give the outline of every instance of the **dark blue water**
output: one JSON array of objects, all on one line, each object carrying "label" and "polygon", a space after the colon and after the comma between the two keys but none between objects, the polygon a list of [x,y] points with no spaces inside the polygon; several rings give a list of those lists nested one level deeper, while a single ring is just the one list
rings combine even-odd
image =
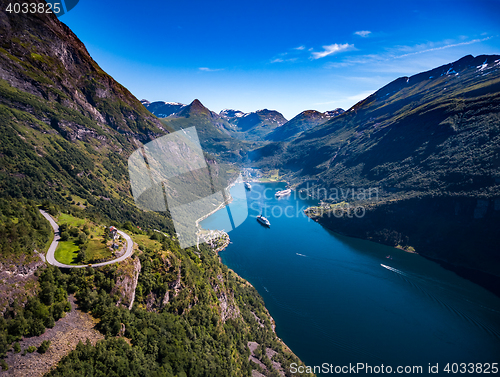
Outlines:
[{"label": "dark blue water", "polygon": [[[304,216],[301,210],[316,202],[299,199],[296,194],[279,200],[274,197],[274,192],[285,187],[284,183],[262,184],[254,183],[246,199],[236,199],[231,205],[231,212],[245,212],[247,205],[249,216],[244,223],[230,232],[231,244],[220,255],[226,265],[254,285],[264,299],[267,307],[276,322],[278,336],[309,366],[326,363],[341,367],[350,363],[367,363],[372,366],[389,365],[395,370],[397,366],[423,366],[423,376],[428,374],[428,365],[439,363],[439,375],[449,375],[442,371],[447,363],[500,363],[500,299],[479,286],[465,280],[418,255],[370,242],[336,235]],[[227,211],[219,211],[200,223],[204,229],[221,229]],[[265,228],[254,219],[261,212],[271,221],[271,228]],[[480,375],[476,373],[464,373],[468,375]]]}]

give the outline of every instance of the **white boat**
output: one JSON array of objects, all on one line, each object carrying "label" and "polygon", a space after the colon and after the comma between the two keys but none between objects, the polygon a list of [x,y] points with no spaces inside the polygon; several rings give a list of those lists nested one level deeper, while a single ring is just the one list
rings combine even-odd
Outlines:
[{"label": "white boat", "polygon": [[275,197],[279,198],[290,194],[291,193],[291,189],[288,189],[284,190],[276,192]]},{"label": "white boat", "polygon": [[248,182],[244,182],[244,186],[247,190],[251,190],[251,184]]},{"label": "white boat", "polygon": [[264,225],[268,227],[270,227],[270,223],[268,219],[265,217],[260,215],[258,216],[257,217],[257,221]]}]

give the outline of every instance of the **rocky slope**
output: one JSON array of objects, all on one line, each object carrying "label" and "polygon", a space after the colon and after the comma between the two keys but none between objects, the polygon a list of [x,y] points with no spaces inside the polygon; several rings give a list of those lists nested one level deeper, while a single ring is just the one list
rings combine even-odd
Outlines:
[{"label": "rocky slope", "polygon": [[[80,311],[74,297],[70,297],[69,300],[72,306],[71,310],[65,317],[58,321],[52,329],[48,329],[44,334],[38,337],[24,338],[20,343],[21,353],[10,352],[5,360],[9,366],[8,370],[1,375],[17,377],[39,377],[43,376],[56,366],[59,361],[67,354],[75,348],[79,342],[95,344],[97,341],[101,340],[105,337],[95,329],[96,324],[96,320],[86,313]],[[47,352],[43,354],[36,352],[23,354],[30,346],[38,348],[43,341],[50,341],[51,343]]]},{"label": "rocky slope", "polygon": [[148,111],[131,93],[103,71],[91,57],[83,44],[68,27],[50,15],[5,13],[2,8],[0,12],[0,33],[2,37],[0,48],[0,130],[3,141],[0,147],[0,188],[5,196],[45,199],[64,205],[80,202],[87,212],[109,219],[156,222],[155,227],[169,228],[171,223],[164,214],[146,214],[135,211],[127,171],[127,160],[131,153],[143,144],[168,132],[158,119]]},{"label": "rocky slope", "polygon": [[38,286],[35,274],[39,268],[43,268],[45,265],[41,258],[32,258],[28,255],[23,255],[18,258],[12,258],[7,261],[0,262],[0,313],[3,314],[7,307],[13,306],[14,302],[23,304],[29,296],[33,295],[37,290]]}]

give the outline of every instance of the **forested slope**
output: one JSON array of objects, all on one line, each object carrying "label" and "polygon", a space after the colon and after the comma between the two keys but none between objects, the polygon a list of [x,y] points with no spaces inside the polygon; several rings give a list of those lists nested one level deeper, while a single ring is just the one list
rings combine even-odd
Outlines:
[{"label": "forested slope", "polygon": [[[298,360],[276,336],[270,316],[256,290],[222,265],[214,252],[207,247],[180,249],[169,215],[165,212],[146,212],[137,208],[132,197],[127,168],[128,157],[141,145],[168,133],[168,129],[127,90],[104,72],[90,56],[82,42],[52,14],[25,14],[5,13],[3,5],[0,14],[0,137],[0,192],[2,209],[0,227],[8,233],[0,239],[2,251],[12,256],[14,267],[9,276],[24,277],[28,259],[36,263],[30,271],[32,281],[14,301],[2,294],[3,315],[0,319],[0,356],[14,347],[13,343],[25,336],[37,336],[64,314],[68,294],[74,293],[83,309],[100,319],[99,328],[108,338],[95,347],[89,344],[80,346],[62,362],[52,375],[76,375],[88,373],[110,376],[150,375],[175,376],[250,376],[253,368],[270,377],[279,374],[262,350],[259,355],[263,363],[260,367],[249,360],[250,351],[246,343],[253,341],[277,351],[277,359],[283,367]],[[65,271],[45,266],[34,250],[44,250],[51,237],[50,229],[37,212],[39,204],[57,218],[62,214],[89,219],[102,226],[114,225],[131,233],[139,246],[131,260],[97,269],[75,269]],[[217,164],[216,159],[210,158],[208,164]],[[160,229],[164,235],[152,230]]]}]

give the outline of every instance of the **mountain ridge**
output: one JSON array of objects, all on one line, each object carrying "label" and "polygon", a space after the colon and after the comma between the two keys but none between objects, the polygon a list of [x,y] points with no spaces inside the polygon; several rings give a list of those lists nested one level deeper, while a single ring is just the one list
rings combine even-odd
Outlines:
[{"label": "mountain ridge", "polygon": [[[149,111],[160,118],[177,117],[189,118],[193,112],[199,115],[203,114],[213,119],[216,126],[230,136],[241,140],[258,141],[288,141],[299,134],[320,124],[335,116],[339,115],[345,111],[339,108],[321,113],[315,110],[306,110],[300,113],[291,120],[287,121],[282,114],[275,110],[262,109],[247,113],[240,110],[226,108],[217,113],[207,108],[197,99],[194,100],[188,105],[177,102],[171,102],[157,101],[153,102],[143,99],[141,102]],[[286,131],[283,126],[291,128]]]},{"label": "mountain ridge", "polygon": [[221,159],[225,162],[245,161],[248,149],[253,145],[242,140],[232,137],[232,133],[229,130],[231,125],[216,113],[207,109],[198,99],[194,99],[189,105],[183,105],[179,111],[159,120],[167,130],[178,131],[185,128],[196,127],[202,148],[207,152]]},{"label": "mountain ridge", "polygon": [[272,131],[270,134],[266,135],[266,139],[272,141],[289,141],[304,132],[326,122],[330,119],[343,113],[344,109],[338,108],[337,109],[321,113],[321,112],[314,110],[305,110],[281,126]]},{"label": "mountain ridge", "polygon": [[144,99],[140,101],[146,109],[156,116],[160,118],[175,114],[182,109],[182,107],[186,106],[185,104],[174,102],[169,102],[159,101],[151,102]]},{"label": "mountain ridge", "polygon": [[[239,110],[227,109],[222,110],[219,114],[207,108],[197,99],[194,99],[188,106],[178,103],[156,101],[152,103],[146,100],[142,100],[143,106],[150,111],[164,120],[163,124],[167,124],[176,118],[189,118],[194,115],[197,116],[205,116],[217,131],[212,130],[212,133],[220,132],[232,138],[243,141],[255,142],[286,122],[282,114],[274,110],[263,109],[248,113],[245,113]],[[205,126],[203,133],[208,133]],[[210,148],[213,153],[215,148]],[[173,121],[174,124],[179,122]]]}]

